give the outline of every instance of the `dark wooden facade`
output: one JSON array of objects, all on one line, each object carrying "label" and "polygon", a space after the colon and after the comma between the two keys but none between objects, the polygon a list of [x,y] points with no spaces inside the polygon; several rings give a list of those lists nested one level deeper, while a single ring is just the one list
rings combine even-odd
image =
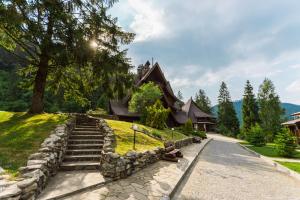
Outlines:
[{"label": "dark wooden facade", "polygon": [[[166,79],[158,63],[157,63],[152,67],[150,69],[150,63],[147,61],[145,65],[140,65],[138,68],[137,79],[134,87],[138,87],[145,83],[153,82],[159,86],[163,94],[161,100],[164,106],[164,107],[172,109],[166,124],[170,127],[173,127],[182,125],[190,118],[193,120],[194,128],[205,131],[209,131],[214,130],[214,126],[215,122],[214,117],[201,111],[191,99],[185,104],[182,108],[178,106],[181,102],[175,95],[172,89],[170,83]],[[130,113],[128,110],[128,104],[131,98],[131,95],[129,95],[121,101],[111,100],[109,106],[110,110],[110,114],[117,116],[118,119],[131,122],[139,119],[140,114],[136,113]]]},{"label": "dark wooden facade", "polygon": [[296,112],[298,113],[295,113],[291,115],[294,119],[286,122],[282,123],[282,125],[289,128],[290,130],[294,135],[297,139],[298,143],[300,143],[300,112]]}]

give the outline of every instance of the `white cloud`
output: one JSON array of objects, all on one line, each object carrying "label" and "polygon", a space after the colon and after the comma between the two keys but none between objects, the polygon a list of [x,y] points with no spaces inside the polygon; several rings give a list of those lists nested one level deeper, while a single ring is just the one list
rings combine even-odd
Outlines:
[{"label": "white cloud", "polygon": [[297,81],[294,81],[289,85],[288,86],[286,89],[287,91],[291,93],[300,92],[300,80],[295,80]]},{"label": "white cloud", "polygon": [[192,0],[184,2],[179,0],[160,1],[156,0],[123,0],[118,4],[123,5],[119,13],[125,25],[126,29],[137,34],[135,41],[129,48],[129,55],[133,57],[134,64],[144,63],[147,59],[154,57],[162,66],[164,71],[174,90],[180,90],[188,96],[195,93],[200,88],[207,89],[207,93],[216,97],[220,83],[223,79],[231,88],[232,96],[237,98],[241,96],[245,80],[249,79],[257,87],[265,77],[272,78],[281,97],[291,102],[299,102],[299,96],[291,94],[291,88],[298,86],[296,81],[300,75],[299,70],[300,66],[299,31],[300,20],[298,12],[300,5],[297,0],[276,1],[272,0],[261,1],[255,0],[225,0]]},{"label": "white cloud", "polygon": [[164,19],[165,18],[165,14],[164,10],[157,5],[155,6],[151,0],[128,0],[129,5],[133,11],[134,12],[133,17],[134,15],[134,19],[130,25],[130,27],[136,34],[135,42],[139,42],[154,38],[165,36],[168,32]]}]

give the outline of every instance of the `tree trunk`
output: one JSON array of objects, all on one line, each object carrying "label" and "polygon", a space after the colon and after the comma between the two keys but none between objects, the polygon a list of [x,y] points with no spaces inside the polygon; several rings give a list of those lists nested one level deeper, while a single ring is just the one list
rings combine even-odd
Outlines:
[{"label": "tree trunk", "polygon": [[31,105],[29,112],[29,113],[36,114],[43,113],[44,109],[44,103],[43,101],[46,83],[47,76],[48,72],[48,59],[46,58],[43,59],[42,58],[35,78],[34,85],[32,100]]}]

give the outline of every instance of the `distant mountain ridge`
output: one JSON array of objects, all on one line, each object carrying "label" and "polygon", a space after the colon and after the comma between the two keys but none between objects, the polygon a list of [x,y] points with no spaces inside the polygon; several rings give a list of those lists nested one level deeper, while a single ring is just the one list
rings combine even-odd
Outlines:
[{"label": "distant mountain ridge", "polygon": [[[300,112],[300,105],[289,103],[281,103],[282,108],[286,109],[285,110],[285,116],[289,119],[291,119],[291,114],[296,112]],[[242,100],[238,100],[233,102],[234,108],[237,114],[238,120],[239,118],[240,124],[242,121]],[[217,116],[217,105],[214,105],[212,109],[214,114]]]}]

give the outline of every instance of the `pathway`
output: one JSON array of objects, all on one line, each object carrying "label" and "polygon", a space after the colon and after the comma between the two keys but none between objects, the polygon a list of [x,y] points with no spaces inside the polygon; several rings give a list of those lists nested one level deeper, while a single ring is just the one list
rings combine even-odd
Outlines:
[{"label": "pathway", "polygon": [[198,153],[203,147],[207,140],[199,144],[193,144],[186,147],[182,148],[182,152],[185,157],[180,159],[180,162],[176,163],[164,161],[160,161],[151,165],[146,168],[127,178],[123,179],[110,183],[98,188],[92,189],[88,191],[65,198],[65,200],[103,200],[101,199],[110,200],[124,200],[128,199],[133,200],[133,199],[140,200],[159,200],[169,195],[184,173],[188,167],[195,158]]},{"label": "pathway", "polygon": [[236,144],[237,140],[213,134],[210,134],[214,139],[203,151],[192,170],[181,184],[176,193],[174,199],[187,200],[229,200],[287,200],[300,200],[300,182],[295,179],[277,171],[276,169],[259,158],[254,156]]}]

